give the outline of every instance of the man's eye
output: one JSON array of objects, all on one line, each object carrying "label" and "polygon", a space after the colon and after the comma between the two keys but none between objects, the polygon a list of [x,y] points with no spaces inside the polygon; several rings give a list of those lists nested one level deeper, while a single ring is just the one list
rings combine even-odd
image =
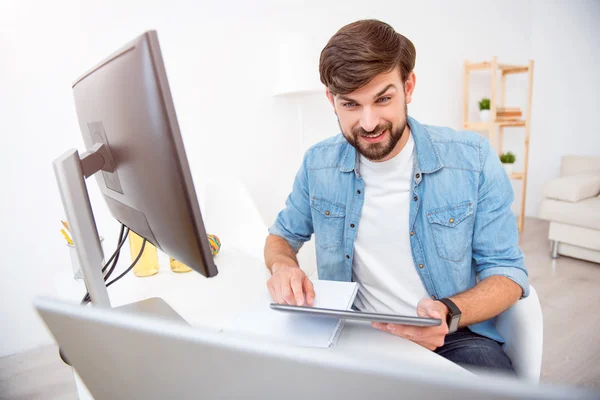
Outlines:
[{"label": "man's eye", "polygon": [[384,103],[388,102],[391,98],[392,97],[382,97],[384,98],[379,98],[378,101],[380,103]]},{"label": "man's eye", "polygon": [[347,108],[351,108],[357,105],[355,104],[357,103],[351,102],[345,102],[347,103],[343,103],[343,107]]}]

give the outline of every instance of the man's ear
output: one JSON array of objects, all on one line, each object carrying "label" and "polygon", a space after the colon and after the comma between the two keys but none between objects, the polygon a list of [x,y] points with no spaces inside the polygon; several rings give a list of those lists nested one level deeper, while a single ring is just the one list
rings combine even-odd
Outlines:
[{"label": "man's ear", "polygon": [[331,104],[334,108],[335,110],[334,99],[334,95],[330,92],[328,88],[326,88],[325,94]]},{"label": "man's ear", "polygon": [[404,86],[405,88],[405,94],[406,104],[407,104],[411,103],[412,99],[412,94],[414,90],[416,83],[416,76],[414,72],[411,72],[408,77],[406,81]]}]

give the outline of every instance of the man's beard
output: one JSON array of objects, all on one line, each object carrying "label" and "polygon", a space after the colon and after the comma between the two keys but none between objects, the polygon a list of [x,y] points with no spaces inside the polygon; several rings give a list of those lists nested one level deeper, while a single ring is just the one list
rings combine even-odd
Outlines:
[{"label": "man's beard", "polygon": [[[389,155],[393,150],[402,137],[407,124],[407,108],[405,104],[405,113],[401,121],[398,126],[394,126],[390,121],[379,125],[372,131],[368,132],[359,126],[353,129],[350,135],[344,132],[338,119],[338,123],[346,140],[361,154],[368,159],[372,161],[378,161],[383,159]],[[384,138],[382,142],[376,143],[366,143],[360,140],[360,135],[375,135],[385,131],[388,130],[388,138]]]}]

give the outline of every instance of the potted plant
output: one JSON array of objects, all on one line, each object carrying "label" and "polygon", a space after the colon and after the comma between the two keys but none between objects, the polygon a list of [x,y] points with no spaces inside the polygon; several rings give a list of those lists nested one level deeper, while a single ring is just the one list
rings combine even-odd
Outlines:
[{"label": "potted plant", "polygon": [[485,122],[489,121],[490,115],[490,99],[488,98],[483,98],[477,103],[479,103],[480,115],[480,120],[484,122]]},{"label": "potted plant", "polygon": [[513,172],[513,166],[516,159],[515,155],[511,152],[508,152],[501,155],[500,156],[500,160],[502,163],[507,175],[511,176]]}]

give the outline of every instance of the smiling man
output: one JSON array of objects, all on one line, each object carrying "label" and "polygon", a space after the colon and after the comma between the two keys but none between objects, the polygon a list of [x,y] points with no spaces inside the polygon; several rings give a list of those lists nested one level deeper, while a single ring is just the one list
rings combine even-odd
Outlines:
[{"label": "smiling man", "polygon": [[511,362],[502,349],[503,339],[495,327],[495,317],[530,292],[523,254],[519,248],[516,220],[511,210],[513,194],[511,185],[494,150],[486,139],[472,132],[457,132],[449,128],[423,125],[406,114],[417,81],[414,71],[416,52],[414,44],[387,24],[376,20],[363,20],[344,26],[332,37],[321,53],[319,69],[327,96],[339,121],[341,134],[314,145],[306,153],[285,208],[270,229],[265,248],[265,261],[272,274],[267,285],[274,301],[287,304],[313,304],[315,293],[311,282],[299,267],[296,255],[302,244],[315,235],[319,279],[359,282],[359,291],[354,307],[362,311],[440,318],[444,322],[438,327],[418,327],[374,323],[373,327],[411,340],[461,365],[493,368],[514,373]]}]

